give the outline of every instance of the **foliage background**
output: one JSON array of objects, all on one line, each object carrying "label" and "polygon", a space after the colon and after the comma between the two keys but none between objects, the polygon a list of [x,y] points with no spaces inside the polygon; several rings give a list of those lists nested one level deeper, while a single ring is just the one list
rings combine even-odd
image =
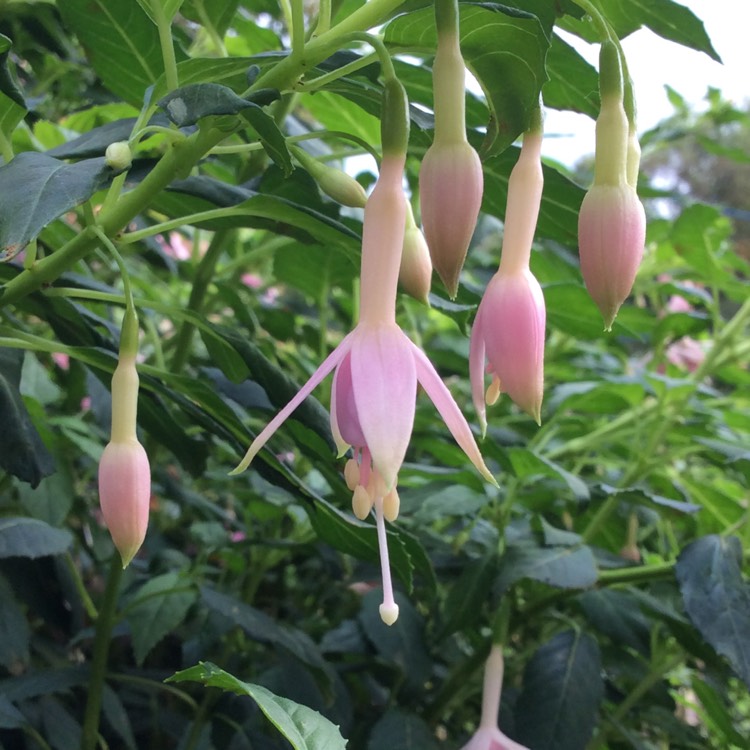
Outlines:
[{"label": "foliage background", "polygon": [[[646,256],[631,300],[608,335],[582,284],[576,254],[577,212],[588,177],[548,164],[532,269],[543,285],[548,313],[545,402],[541,429],[504,399],[492,411],[483,450],[501,485],[495,491],[471,470],[421,396],[411,446],[401,477],[402,516],[388,531],[402,616],[391,630],[379,621],[375,526],[354,520],[329,433],[326,388],[304,404],[244,476],[226,476],[252,439],[352,325],[355,316],[361,213],[330,202],[289,155],[287,139],[321,129],[348,133],[303,141],[312,153],[334,164],[379,146],[380,68],[367,46],[343,42],[340,30],[384,26],[384,37],[413,103],[408,181],[415,198],[419,160],[432,137],[430,60],[436,43],[431,8],[420,2],[335,2],[331,33],[314,36],[315,8],[304,13],[309,40],[301,58],[285,54],[303,6],[255,0],[203,4],[202,0],[9,2],[0,5],[0,110],[0,237],[4,254],[0,365],[2,495],[0,499],[0,746],[93,749],[98,737],[110,748],[304,748],[343,747],[336,728],[296,704],[328,717],[353,748],[459,748],[478,723],[483,661],[494,639],[506,644],[506,676],[499,726],[534,750],[746,748],[749,736],[750,598],[742,549],[748,542],[748,273],[745,217],[748,116],[711,93],[709,113],[695,117],[675,93],[675,116],[643,137],[646,168],[639,190],[651,215]],[[464,53],[486,96],[466,95],[469,136],[482,150],[486,184],[483,213],[455,303],[436,286],[429,309],[403,296],[399,323],[428,353],[471,419],[466,360],[472,316],[498,260],[507,181],[529,108],[542,88],[545,105],[597,115],[597,74],[555,31],[561,28],[592,41],[593,30],[572,2],[520,1],[503,5],[461,3]],[[89,228],[96,221],[126,257],[143,326],[139,422],[154,471],[151,524],[144,549],[116,587],[111,543],[98,511],[96,466],[109,432],[109,382],[115,362],[124,295],[117,265]],[[671,0],[641,3],[596,2],[622,37],[645,25],[668,40],[717,56],[698,19]],[[104,149],[146,125],[132,169],[117,178],[103,162]],[[204,84],[175,94],[187,112],[176,124],[157,103],[177,85]],[[674,189],[653,189],[648,175],[675,174]],[[182,669],[186,678],[226,689],[164,681]],[[376,173],[372,160],[357,178],[368,186]],[[95,670],[100,650],[109,651],[105,676]]]}]

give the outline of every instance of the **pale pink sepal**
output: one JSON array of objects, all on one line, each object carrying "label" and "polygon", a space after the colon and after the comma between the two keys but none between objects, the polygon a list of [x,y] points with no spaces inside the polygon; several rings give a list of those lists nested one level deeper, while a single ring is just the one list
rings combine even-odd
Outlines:
[{"label": "pale pink sepal", "polygon": [[246,470],[255,456],[281,425],[316,387],[339,363],[350,350],[354,331],[346,336],[324,361],[300,390],[292,399],[256,437],[238,466],[230,472],[231,476]]},{"label": "pale pink sepal", "polygon": [[135,439],[110,443],[105,448],[99,463],[98,477],[100,504],[104,520],[122,559],[123,567],[127,566],[140,548],[145,538],[148,523],[151,488],[151,478],[149,461],[143,446]]},{"label": "pale pink sepal", "polygon": [[417,379],[411,342],[397,325],[388,323],[368,325],[360,322],[351,346],[351,373],[357,417],[374,465],[380,474],[388,491],[394,486],[410,440],[414,420]]},{"label": "pale pink sepal", "polygon": [[422,350],[415,345],[411,344],[416,365],[416,372],[418,381],[432,401],[455,440],[478,470],[488,481],[497,486],[497,482],[485,463],[472,432],[466,420],[447,387],[434,368],[432,364]]},{"label": "pale pink sepal", "polygon": [[504,735],[497,727],[489,727],[485,728],[479,728],[467,744],[462,747],[461,750],[530,750],[529,748],[518,743]]},{"label": "pale pink sepal", "polygon": [[646,221],[644,208],[634,188],[623,181],[618,185],[596,184],[585,195],[579,214],[579,249],[581,270],[588,292],[602,313],[606,331],[610,329],[620,307],[630,293],[643,255],[646,229]]},{"label": "pale pink sepal", "polygon": [[419,177],[421,218],[423,229],[434,267],[443,281],[452,299],[456,296],[459,277],[476,224],[482,200],[483,188],[483,176],[481,163],[476,152],[467,141],[445,143],[436,141],[427,151],[421,164]]},{"label": "pale pink sepal", "polygon": [[338,449],[339,457],[343,456],[351,446],[364,446],[366,443],[357,414],[352,382],[351,365],[351,355],[349,351],[342,359],[336,369],[333,379],[331,395],[331,408],[330,412],[332,433]]},{"label": "pale pink sepal", "polygon": [[470,355],[470,375],[475,404],[484,385],[484,356],[480,357],[482,346],[489,361],[491,373],[499,378],[500,388],[521,408],[528,413],[539,423],[543,391],[544,344],[546,318],[546,310],[541,287],[528,268],[510,272],[498,271],[490,282],[482,299],[472,332]]}]

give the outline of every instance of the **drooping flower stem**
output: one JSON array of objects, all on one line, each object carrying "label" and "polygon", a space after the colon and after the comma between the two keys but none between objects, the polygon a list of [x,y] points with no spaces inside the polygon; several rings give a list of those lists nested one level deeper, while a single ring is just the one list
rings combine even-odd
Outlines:
[{"label": "drooping flower stem", "polygon": [[439,81],[439,85],[434,86],[434,111],[435,117],[434,142],[444,144],[466,142],[465,113],[465,66],[460,47],[458,4],[457,0],[435,0],[435,15],[438,38],[437,49],[433,65],[433,76],[435,81]]},{"label": "drooping flower stem", "polygon": [[82,732],[81,750],[96,750],[98,743],[99,725],[103,690],[112,631],[115,622],[118,593],[123,570],[119,554],[114,552],[107,579],[104,597],[97,619],[90,678]]}]

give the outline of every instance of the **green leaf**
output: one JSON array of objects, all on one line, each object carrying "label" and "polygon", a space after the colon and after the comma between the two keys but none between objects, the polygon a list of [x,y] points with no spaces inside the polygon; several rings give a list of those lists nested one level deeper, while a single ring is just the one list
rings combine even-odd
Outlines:
[{"label": "green leaf", "polygon": [[393,625],[385,625],[380,616],[379,607],[383,599],[382,590],[378,588],[370,591],[363,597],[359,620],[367,637],[373,645],[381,659],[398,667],[408,691],[416,695],[421,690],[432,672],[432,661],[425,645],[424,620],[408,599],[397,591],[395,598],[399,608],[399,617]]},{"label": "green leaf", "polygon": [[4,696],[0,694],[0,729],[20,729],[28,724],[26,717]]},{"label": "green leaf", "polygon": [[[539,19],[532,15],[492,3],[460,3],[460,27],[461,49],[467,66],[477,78],[485,93],[492,117],[482,154],[489,156],[500,152],[513,142],[517,136],[527,129],[531,112],[537,105],[541,88],[547,78],[544,65],[549,42]],[[394,48],[401,48],[422,54],[434,54],[437,37],[432,6],[398,16],[386,26],[385,43]]]},{"label": "green leaf", "polygon": [[284,649],[312,669],[330,685],[333,676],[330,666],[323,658],[316,644],[304,631],[281,624],[263,612],[232,597],[214,590],[204,585],[201,589],[201,601],[210,609],[224,616],[234,625],[240,628],[251,638],[261,643],[267,643]]},{"label": "green leaf", "polygon": [[543,97],[545,105],[556,109],[577,111],[596,119],[599,112],[598,71],[590,64],[571,46],[557,35],[553,35],[551,47],[547,55],[546,64],[549,79],[543,87]]},{"label": "green leaf", "polygon": [[435,750],[439,747],[435,739],[434,732],[424,719],[416,715],[397,708],[391,708],[377,722],[371,730],[367,745],[367,750]]},{"label": "green leaf", "polygon": [[[536,235],[577,247],[578,214],[585,192],[584,190],[554,169],[543,165],[544,187]],[[485,183],[482,210],[500,219],[504,219],[506,209],[508,181],[510,173],[517,161],[520,150],[516,147],[509,147],[501,154],[485,160],[483,166]],[[548,304],[548,318],[553,311]]]},{"label": "green leaf", "polygon": [[604,689],[601,672],[601,659],[598,645],[592,637],[579,631],[568,631],[558,634],[536,651],[524,673],[523,689],[515,707],[515,739],[535,750],[580,750],[585,747],[592,734]]},{"label": "green leaf", "polygon": [[73,541],[69,531],[54,528],[43,522],[34,519],[15,517],[0,518],[0,559],[15,556],[30,558],[61,554],[67,550]]},{"label": "green leaf", "polygon": [[598,577],[597,566],[591,550],[588,546],[567,546],[539,547],[527,542],[522,544],[509,546],[506,552],[501,559],[501,568],[498,585],[500,589],[504,590],[513,583],[527,577],[560,588],[586,588],[593,585]]},{"label": "green leaf", "polygon": [[54,462],[32,422],[19,390],[24,357],[23,350],[0,349],[0,423],[3,427],[0,431],[0,467],[22,481],[34,487],[38,486],[43,477],[50,475],[54,470]]},{"label": "green leaf", "polygon": [[294,750],[345,750],[346,742],[340,733],[337,726],[317,712],[287,699],[275,695],[261,686],[241,681],[213,664],[206,662],[179,672],[167,679],[168,682],[197,681],[209,686],[251,697],[265,715],[291,744]]},{"label": "green leaf", "polygon": [[28,514],[55,527],[62,526],[72,506],[76,494],[70,477],[66,476],[65,469],[60,469],[52,475],[41,480],[38,486],[34,489],[24,484],[18,485],[19,499],[21,504]]},{"label": "green leaf", "polygon": [[483,616],[483,607],[487,599],[487,592],[490,591],[497,574],[498,560],[494,552],[466,563],[461,573],[451,587],[441,611],[441,622],[435,637],[438,641],[458,631],[462,631],[475,625]]},{"label": "green leaf", "polygon": [[202,118],[214,115],[231,115],[238,114],[249,108],[261,109],[255,102],[239,96],[229,87],[214,83],[195,83],[183,86],[169,93],[158,101],[158,106],[164,110],[171,121],[179,127],[184,127],[194,125]]},{"label": "green leaf", "polygon": [[9,38],[0,33],[0,92],[6,96],[17,105],[25,110],[26,105],[23,93],[19,87],[9,67],[9,58],[12,42]]},{"label": "green leaf", "polygon": [[677,560],[675,571],[686,611],[691,621],[708,643],[719,653],[725,656],[736,673],[750,687],[750,585],[742,576],[742,545],[737,537],[725,537],[710,535],[695,540],[684,549]]},{"label": "green leaf", "polygon": [[41,232],[43,228],[53,220],[87,200],[99,190],[107,186],[114,173],[106,164],[104,158],[87,159],[73,164],[68,164],[45,154],[34,152],[22,152],[9,163],[0,167],[0,200],[3,206],[2,221],[0,225],[0,260],[7,260],[13,257]]},{"label": "green leaf", "polygon": [[614,24],[619,36],[624,36],[621,29],[627,32],[642,25],[646,26],[659,36],[687,47],[703,52],[716,61],[721,63],[721,59],[713,47],[702,23],[690,9],[671,0],[634,0],[624,3],[619,0],[600,0],[599,6],[609,21]]},{"label": "green leaf", "polygon": [[691,681],[691,686],[697,697],[700,704],[700,713],[704,723],[708,724],[713,731],[721,735],[722,739],[722,746],[741,748],[746,745],[747,737],[740,734],[734,726],[730,712],[726,695],[722,695],[707,682],[694,676]]},{"label": "green leaf", "polygon": [[51,696],[43,696],[39,704],[40,711],[45,734],[49,738],[51,746],[56,750],[76,750],[81,747],[82,727],[58,699]]},{"label": "green leaf", "polygon": [[174,17],[180,9],[181,6],[185,0],[137,0],[139,4],[155,24],[156,20],[153,9],[153,3],[155,2],[161,5],[166,20],[171,22]]},{"label": "green leaf", "polygon": [[[163,72],[163,62],[157,29],[139,5],[133,2],[111,2],[107,0],[66,0],[57,6],[67,27],[73,30],[86,51],[90,63],[106,87],[127,102],[136,106],[142,103],[145,91]],[[185,56],[177,47],[176,52],[178,59]]]},{"label": "green leaf", "polygon": [[[589,296],[582,284],[572,283],[547,284],[544,288],[544,294],[547,312],[547,322],[550,327],[580,339],[601,339],[605,334],[600,312]],[[616,320],[614,326],[618,325]]]},{"label": "green leaf", "polygon": [[511,447],[506,452],[515,473],[521,479],[538,474],[555,477],[563,481],[567,486],[576,500],[582,501],[590,498],[589,488],[584,481],[564,469],[554,462],[527,449],[518,447]]},{"label": "green leaf", "polygon": [[577,599],[591,625],[609,637],[616,644],[625,644],[646,655],[650,646],[650,634],[651,624],[646,616],[642,613],[637,598],[626,590],[602,589],[582,593]]},{"label": "green leaf", "polygon": [[364,109],[358,104],[339,93],[332,91],[324,90],[315,93],[305,94],[302,98],[302,102],[316,120],[325,127],[332,130],[343,130],[356,136],[371,144],[380,144],[380,122],[378,117]]},{"label": "green leaf", "polygon": [[188,580],[182,579],[178,573],[170,572],[151,579],[138,590],[133,601],[128,608],[128,620],[131,629],[133,646],[136,663],[140,666],[153,647],[172,630],[182,623],[189,609],[197,599],[197,594]]},{"label": "green leaf", "polygon": [[31,634],[28,622],[6,579],[0,575],[0,662],[11,674],[18,674],[29,662],[29,646]]},{"label": "green leaf", "polygon": [[[224,35],[233,20],[240,0],[224,0],[220,2],[215,2],[203,0],[185,0],[181,10],[183,16],[196,23],[203,25],[207,17],[219,35]],[[203,14],[197,9],[200,4]]]}]

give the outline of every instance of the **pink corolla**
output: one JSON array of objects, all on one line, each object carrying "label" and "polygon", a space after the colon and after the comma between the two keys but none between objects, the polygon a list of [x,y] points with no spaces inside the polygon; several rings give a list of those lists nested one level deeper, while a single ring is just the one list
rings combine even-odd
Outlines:
[{"label": "pink corolla", "polygon": [[98,477],[100,504],[103,516],[114,543],[121,556],[124,568],[128,565],[140,548],[145,538],[148,522],[151,491],[151,476],[148,456],[136,436],[137,405],[139,380],[136,368],[137,325],[134,314],[128,310],[123,329],[120,357],[112,379],[112,415],[111,438],[100,459]]},{"label": "pink corolla", "polygon": [[419,173],[421,221],[434,267],[444,283],[451,298],[456,297],[459,276],[475,229],[483,194],[483,173],[479,156],[467,140],[465,124],[465,66],[459,45],[458,8],[456,0],[442,0],[434,5],[438,34],[436,54],[433,66],[433,82],[435,123],[433,143],[424,156]]},{"label": "pink corolla", "polygon": [[635,189],[638,161],[635,151],[634,130],[626,113],[623,101],[623,81],[619,53],[612,42],[604,42],[602,46],[600,61],[600,79],[601,107],[596,126],[595,175],[593,185],[584,198],[580,211],[578,229],[581,270],[588,292],[601,311],[606,329],[610,329],[620,307],[631,291],[644,250],[646,222],[644,209]]},{"label": "pink corolla", "polygon": [[339,344],[296,395],[255,439],[234,473],[244,470],[282,423],[329,373],[335,369],[331,398],[331,428],[341,456],[351,447],[354,455],[345,466],[345,478],[353,494],[353,511],[361,519],[366,518],[374,507],[381,560],[384,598],[380,610],[383,621],[390,625],[398,618],[398,607],[394,599],[388,559],[385,520],[394,521],[398,514],[397,478],[412,434],[418,383],[422,386],[435,405],[456,441],[487,481],[495,482],[484,462],[470,428],[447,388],[424,353],[404,333],[395,321],[396,292],[405,223],[405,201],[402,185],[406,139],[397,139],[400,148],[388,150],[385,135],[389,126],[384,124],[384,151],[379,178],[365,208],[361,263],[361,290],[359,323]]},{"label": "pink corolla", "polygon": [[480,725],[470,740],[461,750],[530,750],[525,746],[507,737],[498,727],[498,713],[500,704],[504,671],[504,659],[501,646],[494,644],[485,665],[483,692],[482,711]]},{"label": "pink corolla", "polygon": [[[542,194],[543,176],[540,158],[542,139],[541,129],[526,132],[518,162],[512,171],[509,182],[502,253],[499,269],[488,285],[478,310],[472,331],[470,349],[470,373],[473,400],[484,433],[486,429],[486,403],[493,404],[504,390],[520,408],[529,413],[539,424],[543,391],[543,376],[546,311],[542,290],[529,268],[530,255]],[[485,360],[489,360],[488,371],[493,379],[486,392],[484,388]]]}]

